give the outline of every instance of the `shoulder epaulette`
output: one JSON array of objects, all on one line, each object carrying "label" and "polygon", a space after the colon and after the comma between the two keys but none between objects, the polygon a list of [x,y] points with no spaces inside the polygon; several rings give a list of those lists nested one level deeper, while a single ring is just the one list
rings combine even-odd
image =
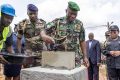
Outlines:
[{"label": "shoulder epaulette", "polygon": [[52,22],[56,22],[60,19],[58,18],[57,18],[52,21]]},{"label": "shoulder epaulette", "polygon": [[46,21],[42,19],[38,19],[44,23],[46,23]]}]

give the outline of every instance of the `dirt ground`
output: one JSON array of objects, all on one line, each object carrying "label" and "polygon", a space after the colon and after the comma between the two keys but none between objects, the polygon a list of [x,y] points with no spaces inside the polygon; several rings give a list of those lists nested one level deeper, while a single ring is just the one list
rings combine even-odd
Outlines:
[{"label": "dirt ground", "polygon": [[106,66],[105,65],[101,65],[99,69],[99,80],[107,80],[106,75]]},{"label": "dirt ground", "polygon": [[[106,76],[106,72],[105,65],[101,65],[99,69],[100,70],[99,75],[99,80],[107,80]],[[4,80],[4,75],[2,73],[3,71],[1,67],[0,66],[1,71],[0,72],[0,80]]]}]

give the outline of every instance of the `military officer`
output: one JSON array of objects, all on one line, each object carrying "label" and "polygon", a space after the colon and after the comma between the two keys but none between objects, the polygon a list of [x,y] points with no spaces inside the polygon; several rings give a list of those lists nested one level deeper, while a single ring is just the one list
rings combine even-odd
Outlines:
[{"label": "military officer", "polygon": [[120,40],[119,33],[119,29],[117,25],[112,25],[112,27],[111,25],[109,29],[110,35],[111,36],[107,39],[105,47],[103,51],[103,54],[106,55],[107,70],[108,74],[109,80],[120,80]]},{"label": "military officer", "polygon": [[[101,43],[101,49],[105,49],[104,48],[106,45],[106,43],[110,35],[109,31],[106,31],[105,33],[105,37],[106,39],[102,45]],[[105,55],[101,54],[101,59],[102,63],[105,63],[106,57]]]},{"label": "military officer", "polygon": [[[31,4],[30,3],[27,7],[27,14],[29,17],[29,19],[25,19],[21,21],[18,25],[18,34],[17,38],[18,36],[17,42],[19,51],[20,53],[21,47],[21,39],[24,34],[25,40],[25,53],[30,54],[34,54],[40,57],[41,57],[41,52],[43,48],[42,43],[44,41],[48,43],[50,43],[54,42],[53,38],[50,37],[46,35],[44,31],[44,27],[46,26],[46,22],[43,20],[38,18],[38,9],[35,5]],[[40,65],[40,60],[37,60],[38,62],[34,64],[32,64],[32,66],[36,66]]]},{"label": "military officer", "polygon": [[[108,31],[105,32],[105,37],[106,39],[103,44],[102,43],[101,49],[104,49],[106,47],[106,43],[110,36],[110,32]],[[106,59],[106,56],[102,54],[101,55],[101,62],[105,65],[106,71],[107,73]],[[109,80],[108,75],[106,72],[106,74],[107,80]]]},{"label": "military officer", "polygon": [[[79,10],[80,12],[80,9],[78,5],[74,2],[70,1],[69,3],[68,1],[68,6],[66,10],[66,16],[59,18],[56,19],[51,22],[48,23],[46,29],[47,34],[51,34],[49,35],[51,36],[55,39],[55,43],[59,45],[54,45],[54,50],[56,46],[57,51],[58,50],[63,51],[74,51],[79,57],[81,52],[82,54],[83,52],[83,60],[86,66],[89,66],[89,64],[86,54],[85,38],[85,31],[83,25],[83,24],[80,20],[76,19],[78,12]],[[78,57],[76,58],[78,62],[78,58],[80,62],[80,59]]]}]

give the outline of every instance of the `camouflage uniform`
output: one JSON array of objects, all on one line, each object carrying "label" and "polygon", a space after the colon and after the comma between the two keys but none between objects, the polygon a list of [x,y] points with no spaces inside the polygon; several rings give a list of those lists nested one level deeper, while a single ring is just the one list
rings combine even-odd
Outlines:
[{"label": "camouflage uniform", "polygon": [[45,29],[44,28],[46,24],[46,22],[44,20],[40,19],[39,18],[35,24],[34,24],[29,21],[31,20],[26,19],[22,21],[18,24],[18,38],[22,38],[23,34],[25,38],[25,52],[29,54],[34,54],[40,57],[41,57],[41,52],[43,48],[42,43],[43,45],[42,40],[40,34],[41,31]]},{"label": "camouflage uniform", "polygon": [[83,23],[77,19],[76,19],[72,22],[71,23],[67,23],[66,17],[63,17],[56,19],[51,22],[47,24],[46,30],[47,34],[48,34],[54,38],[55,39],[55,43],[60,45],[60,47],[57,47],[58,52],[59,50],[62,51],[74,51],[78,56],[79,54],[79,59],[80,57],[80,42],[85,40],[85,31],[83,27]]}]

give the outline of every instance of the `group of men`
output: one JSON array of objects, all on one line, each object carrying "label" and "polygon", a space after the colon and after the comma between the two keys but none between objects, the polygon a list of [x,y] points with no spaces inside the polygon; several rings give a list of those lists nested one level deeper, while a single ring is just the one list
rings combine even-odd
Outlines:
[{"label": "group of men", "polygon": [[[89,66],[89,61],[88,63],[87,57],[85,45],[85,32],[83,27],[83,23],[80,20],[76,19],[78,12],[80,9],[78,5],[74,2],[68,2],[68,6],[66,10],[66,16],[59,18],[56,19],[46,25],[46,22],[43,20],[38,18],[38,9],[35,5],[31,4],[30,3],[27,7],[27,14],[29,18],[30,19],[25,19],[19,22],[16,27],[17,27],[17,38],[16,42],[17,46],[17,52],[20,53],[21,53],[21,47],[22,49],[21,41],[23,36],[24,36],[25,44],[25,48],[24,53],[30,54],[34,54],[40,57],[41,57],[41,53],[43,48],[43,43],[44,41],[47,45],[48,43],[53,45],[58,42],[57,41],[56,39],[60,39],[64,37],[65,37],[66,40],[65,44],[68,46],[64,49],[69,51],[73,51],[76,53],[80,53],[80,47],[83,54],[83,60],[85,65],[88,66]],[[12,6],[8,4],[5,4],[1,6],[1,15],[0,34],[1,32],[0,39],[0,47],[1,53],[4,46],[5,44],[5,48],[8,53],[14,53],[14,51],[12,45],[12,34],[11,27],[9,26],[12,22],[13,19],[15,15],[15,10]],[[19,80],[19,74],[17,75],[13,72],[15,75],[11,76],[12,72],[11,71],[8,75],[8,71],[10,68],[8,70],[8,65],[10,65],[9,63],[5,68],[4,73],[6,77],[6,80],[11,80],[13,76],[13,80]],[[28,67],[32,66],[41,65],[39,61],[35,64],[29,65],[26,66]],[[1,56],[0,55],[1,61],[2,62],[7,63],[7,61]],[[47,35],[45,34],[49,34],[49,36]],[[51,32],[49,31],[54,30]],[[12,64],[11,66],[13,66]],[[19,64],[18,66],[20,66]],[[63,46],[64,48],[64,45]],[[17,70],[17,67],[16,68]]]},{"label": "group of men", "polygon": [[[119,27],[116,25],[111,25],[108,30],[108,31],[105,32],[106,41],[101,46],[99,41],[94,39],[94,33],[89,33],[88,38],[89,36],[89,40],[86,41],[86,46],[88,58],[89,62],[88,73],[89,80],[99,80],[99,67],[101,63],[102,60],[105,60],[107,75],[106,74],[107,80],[120,80],[120,42],[119,38],[120,40],[119,33]],[[100,54],[102,53],[103,55]],[[101,59],[102,58],[104,59]]]},{"label": "group of men", "polygon": [[[94,34],[92,33],[89,34],[89,40],[85,42],[85,31],[83,25],[83,24],[80,20],[76,19],[77,15],[80,10],[79,6],[74,2],[69,1],[66,11],[66,15],[63,17],[57,18],[51,22],[50,21],[47,25],[44,20],[38,18],[38,9],[35,5],[31,4],[30,3],[27,7],[27,14],[29,18],[30,19],[25,19],[19,22],[16,26],[16,31],[17,31],[15,43],[16,43],[16,47],[13,49],[12,44],[13,46],[12,37],[13,39],[13,34],[10,25],[15,15],[15,9],[9,4],[5,4],[1,6],[1,15],[0,22],[1,20],[0,27],[0,54],[4,49],[9,53],[22,53],[22,39],[24,36],[24,53],[37,55],[39,58],[35,63],[30,65],[28,63],[25,67],[37,66],[41,65],[41,53],[43,50],[43,42],[45,42],[47,46],[48,50],[53,50],[68,51],[72,51],[77,55],[82,53],[83,55],[83,62],[86,67],[88,67],[89,80],[98,80],[98,75],[100,62],[101,50],[99,41],[95,40],[94,38]],[[102,51],[107,57],[107,61],[108,71],[109,80],[120,80],[120,55],[119,48],[120,46],[118,34],[119,34],[119,28],[116,29],[116,28],[115,24],[109,28],[110,36],[106,41],[106,45]],[[12,64],[7,64],[8,62],[2,57],[4,56],[0,56],[0,61],[5,64],[4,65],[4,73],[6,77],[6,80],[16,80],[20,80],[19,76],[21,68],[21,65]],[[11,72],[8,71],[11,69]],[[14,71],[18,71],[19,72],[14,72]],[[13,66],[15,66],[14,68],[13,70]],[[108,66],[113,65],[110,67]],[[10,74],[14,73],[13,74],[13,75]]]}]

